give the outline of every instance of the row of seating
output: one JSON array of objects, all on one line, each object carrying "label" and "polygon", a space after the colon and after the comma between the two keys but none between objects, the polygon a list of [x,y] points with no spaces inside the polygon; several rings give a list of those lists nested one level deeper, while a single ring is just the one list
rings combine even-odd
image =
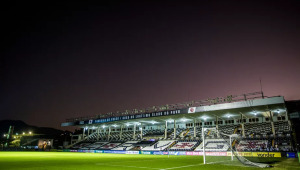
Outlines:
[{"label": "row of seating", "polygon": [[[245,129],[245,133],[246,137],[269,137],[267,136],[273,137],[271,123],[269,122],[265,122],[263,123],[253,123],[244,125]],[[176,128],[176,140],[183,139],[200,139],[201,135],[202,127],[196,127],[196,137],[194,137],[194,128],[186,128],[188,129],[180,128]],[[275,131],[277,136],[282,137],[291,137],[291,129],[287,121],[280,121],[278,122],[274,122]],[[133,140],[133,131],[122,131],[122,137],[120,137],[120,132],[110,132],[110,140],[114,141],[119,140],[124,140],[126,141]],[[164,129],[157,129],[153,130],[143,130],[143,137],[148,139],[152,137],[156,139],[160,139],[161,140],[165,138],[164,133],[165,133]],[[230,134],[237,133],[241,134],[242,132],[241,125],[219,125],[219,131],[226,134]],[[103,132],[99,133],[99,137],[96,132],[89,136],[88,141],[93,142],[100,140],[103,141],[108,140],[108,132]],[[167,139],[174,139],[174,133],[173,129],[167,129]],[[140,131],[136,131],[135,139],[142,140],[140,135]]]},{"label": "row of seating", "polygon": [[[229,145],[228,142],[223,139],[206,139],[205,142],[204,147],[205,145],[205,150],[209,152],[223,152],[228,150],[229,149]],[[203,142],[194,150],[197,151],[203,151]]]},{"label": "row of seating", "polygon": [[198,140],[194,140],[196,141],[179,141],[168,150],[172,151],[193,151],[200,143],[200,141]]},{"label": "row of seating", "polygon": [[[203,151],[203,142],[200,140],[160,140],[158,141],[118,141],[104,142],[106,141],[90,142],[84,141],[77,144],[72,147],[72,149],[93,150],[121,150],[125,151],[132,150],[155,151],[165,150],[174,151]],[[239,151],[291,151],[292,147],[291,138],[256,138],[248,138],[240,141],[236,140],[233,140],[233,148]],[[206,151],[211,152],[221,152],[228,151],[230,144],[229,140],[222,138],[213,138],[205,139],[205,145]]]}]

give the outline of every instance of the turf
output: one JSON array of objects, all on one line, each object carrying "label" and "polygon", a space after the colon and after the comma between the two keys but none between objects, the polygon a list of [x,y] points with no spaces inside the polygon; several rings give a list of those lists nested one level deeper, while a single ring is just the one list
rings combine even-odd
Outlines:
[{"label": "turf", "polygon": [[[156,170],[195,170],[203,169],[204,170],[226,169],[237,170],[259,169],[261,168],[247,167],[242,167],[237,164],[233,165],[209,164],[204,165],[201,156],[170,156],[169,158],[165,155],[134,155],[112,154],[88,153],[53,152],[0,152],[0,169],[11,170],[62,170],[108,170],[139,170],[143,169]],[[300,167],[297,159],[282,159],[281,162],[274,163],[274,168],[270,168],[273,170],[286,169],[300,169]]]}]

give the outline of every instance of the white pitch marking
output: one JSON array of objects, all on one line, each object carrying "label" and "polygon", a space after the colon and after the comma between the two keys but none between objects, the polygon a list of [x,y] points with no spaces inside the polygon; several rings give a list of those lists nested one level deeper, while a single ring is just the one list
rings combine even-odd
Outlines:
[{"label": "white pitch marking", "polygon": [[159,170],[164,170],[175,169],[189,167],[193,166],[206,165],[202,163],[201,164],[197,164],[184,166],[175,167],[169,168],[161,169]]},{"label": "white pitch marking", "polygon": [[111,166],[124,167],[135,168],[148,169],[154,169],[161,170],[158,168],[154,168],[146,167],[132,166],[117,165],[106,164],[96,163],[96,165],[102,165]]}]

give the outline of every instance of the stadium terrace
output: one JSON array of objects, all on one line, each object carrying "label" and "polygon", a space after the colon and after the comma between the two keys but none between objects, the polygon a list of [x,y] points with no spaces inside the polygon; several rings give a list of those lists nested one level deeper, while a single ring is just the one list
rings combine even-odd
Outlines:
[{"label": "stadium terrace", "polygon": [[121,112],[109,113],[88,117],[72,118],[61,124],[63,126],[71,126],[80,127],[83,131],[79,134],[74,134],[70,144],[65,147],[74,150],[84,150],[89,151],[100,150],[104,153],[120,153],[127,152],[147,154],[173,154],[195,155],[236,156],[239,161],[245,164],[252,161],[245,161],[243,156],[259,157],[262,155],[265,157],[281,157],[280,152],[286,152],[293,151],[295,148],[292,135],[291,123],[285,101],[283,96],[265,97],[262,92],[256,92],[239,95],[232,95],[211,99],[187,102],[161,106],[155,106],[144,109],[134,109]]}]

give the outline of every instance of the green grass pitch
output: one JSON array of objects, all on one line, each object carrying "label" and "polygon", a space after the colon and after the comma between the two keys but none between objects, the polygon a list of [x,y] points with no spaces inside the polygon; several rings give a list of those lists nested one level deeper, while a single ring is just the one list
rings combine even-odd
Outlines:
[{"label": "green grass pitch", "polygon": [[[248,167],[244,167],[236,165],[208,164],[204,165],[202,156],[172,156],[168,157],[167,155],[136,155],[114,154],[86,153],[56,152],[0,152],[0,169],[7,170],[124,170],[148,170],[200,170],[213,170],[217,169],[224,170],[224,169],[237,170],[259,169],[261,168]],[[300,169],[300,165],[297,159],[283,159],[282,157],[281,162],[275,163],[273,168],[269,170],[290,169]]]}]

